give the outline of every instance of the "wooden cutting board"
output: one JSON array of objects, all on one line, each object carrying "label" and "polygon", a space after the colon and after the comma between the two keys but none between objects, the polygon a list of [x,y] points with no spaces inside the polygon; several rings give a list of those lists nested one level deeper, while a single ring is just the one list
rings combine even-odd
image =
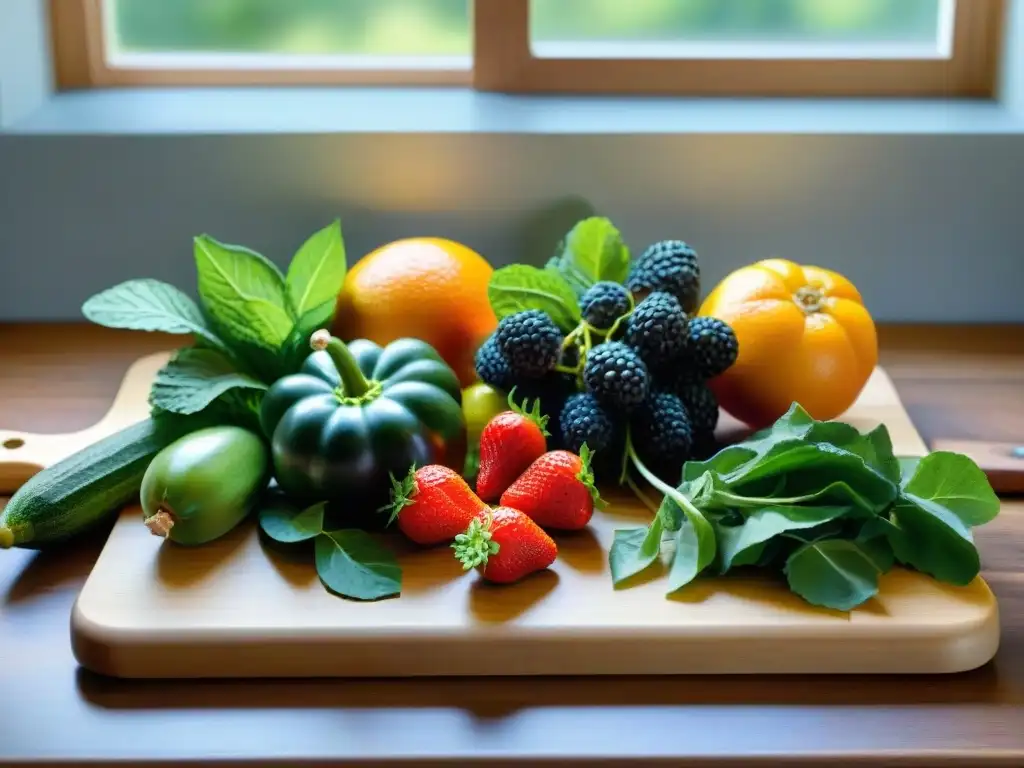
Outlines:
[{"label": "wooden cutting board", "polygon": [[[996,600],[982,578],[961,589],[899,568],[884,577],[880,596],[849,614],[810,607],[770,577],[703,578],[670,598],[665,596],[665,574],[656,572],[628,588],[613,589],[606,557],[615,528],[647,525],[651,513],[629,496],[615,495],[609,511],[597,514],[588,531],[556,537],[561,555],[552,568],[511,586],[488,585],[461,569],[446,546],[431,550],[402,549],[403,595],[375,603],[352,602],[329,594],[317,579],[309,550],[282,555],[249,522],[206,548],[185,549],[150,535],[136,506],[124,510],[77,601],[71,623],[73,650],[82,665],[99,673],[128,678],[347,676],[716,674],[769,673],[952,673],[982,666],[995,655],[1000,637]],[[0,433],[0,443],[22,440],[23,445],[6,453],[24,456],[5,477],[21,476],[145,415],[149,383],[166,356],[156,355],[140,360],[128,373],[111,411],[95,428],[67,436],[31,436]],[[921,456],[928,450],[911,423],[888,376],[879,368],[845,419],[863,430],[885,422],[898,455]],[[726,417],[723,430],[737,426]]]}]

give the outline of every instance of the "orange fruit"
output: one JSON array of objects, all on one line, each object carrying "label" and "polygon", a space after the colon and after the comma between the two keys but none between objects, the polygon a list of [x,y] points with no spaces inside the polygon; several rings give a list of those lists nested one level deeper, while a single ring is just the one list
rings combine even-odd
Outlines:
[{"label": "orange fruit", "polygon": [[496,327],[497,321],[488,301],[487,290],[493,269],[483,257],[464,245],[447,239],[423,237],[398,240],[385,245],[364,256],[348,273],[339,298],[334,333],[344,339],[365,338],[382,345],[403,337],[419,338],[432,345],[457,374],[463,387],[475,381],[474,358],[476,350]]},{"label": "orange fruit", "polygon": [[877,365],[878,349],[876,327],[856,287],[842,275],[814,266],[803,266],[784,259],[768,259],[737,270],[720,282],[703,302],[697,314],[716,317],[729,324],[736,334],[739,350],[735,365],[709,383],[724,410],[756,430],[771,424],[797,402],[818,421],[839,418],[854,403]]}]

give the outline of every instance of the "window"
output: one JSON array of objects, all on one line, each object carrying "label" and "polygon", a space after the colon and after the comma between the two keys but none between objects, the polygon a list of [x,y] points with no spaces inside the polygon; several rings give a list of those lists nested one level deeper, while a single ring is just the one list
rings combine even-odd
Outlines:
[{"label": "window", "polygon": [[989,97],[994,93],[1005,0],[50,0],[59,83],[64,87],[135,85],[328,84],[471,85],[479,90],[514,92],[631,93],[710,95],[937,96]]}]

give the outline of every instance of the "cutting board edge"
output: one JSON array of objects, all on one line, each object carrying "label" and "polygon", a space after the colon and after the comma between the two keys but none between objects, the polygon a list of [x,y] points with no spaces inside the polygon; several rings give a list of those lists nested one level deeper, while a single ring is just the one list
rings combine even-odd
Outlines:
[{"label": "cutting board edge", "polygon": [[[364,632],[346,637],[337,631],[296,638],[273,632],[254,644],[250,630],[234,632],[200,630],[171,633],[162,630],[142,631],[105,626],[89,617],[77,599],[71,617],[72,650],[80,665],[96,674],[129,679],[282,678],[520,676],[921,674],[958,674],[982,667],[994,658],[1001,642],[998,602],[981,576],[975,580],[985,590],[985,613],[969,621],[908,630],[895,624],[891,633],[837,632],[832,636],[809,637],[777,632],[758,638],[734,632],[687,634],[672,628],[649,628],[642,632],[643,655],[621,654],[622,632],[559,635],[541,631],[512,631],[506,638],[487,637],[486,653],[480,653],[480,634],[445,632],[417,636],[417,653],[409,655],[408,638],[393,632],[387,638]],[[154,658],[172,659],[163,669],[154,669]]]}]

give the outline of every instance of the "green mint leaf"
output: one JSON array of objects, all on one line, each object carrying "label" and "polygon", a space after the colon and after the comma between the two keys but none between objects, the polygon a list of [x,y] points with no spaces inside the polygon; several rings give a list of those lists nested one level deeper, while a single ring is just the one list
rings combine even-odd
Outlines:
[{"label": "green mint leaf", "polygon": [[82,311],[87,319],[99,325],[113,328],[163,332],[173,334],[194,334],[213,347],[227,351],[226,344],[213,333],[195,302],[187,295],[172,285],[153,279],[135,279],[118,284],[91,297],[83,304]]},{"label": "green mint leaf", "polygon": [[280,351],[280,356],[283,374],[287,374],[297,372],[307,357],[311,354],[310,345],[310,338],[315,331],[329,327],[333,320],[336,304],[334,300],[330,300],[304,314],[298,319]]},{"label": "green mint leaf", "polygon": [[578,222],[568,233],[561,246],[562,250],[552,261],[552,266],[572,284],[583,286],[584,290],[598,281],[625,282],[630,268],[630,253],[619,231],[608,218],[601,217],[589,217]]},{"label": "green mint leaf", "polygon": [[723,574],[736,565],[751,564],[751,557],[755,563],[760,553],[751,553],[755,548],[784,533],[812,528],[837,519],[849,513],[851,507],[841,506],[793,506],[781,505],[757,509],[747,516],[743,524],[739,526],[717,526],[718,570]]},{"label": "green mint leaf", "polygon": [[269,538],[284,543],[294,543],[309,540],[323,533],[323,525],[326,503],[322,502],[303,509],[283,499],[278,499],[261,508],[258,515],[260,527]]},{"label": "green mint leaf", "polygon": [[899,457],[898,461],[900,469],[900,481],[901,487],[905,487],[915,472],[919,463],[920,463],[923,457],[915,456],[909,457]]},{"label": "green mint leaf", "polygon": [[558,255],[553,257],[545,264],[544,271],[551,272],[565,281],[573,290],[577,297],[582,297],[592,284],[588,278],[577,270],[571,261],[568,254],[563,251],[564,247],[564,242],[559,246]]},{"label": "green mint leaf", "polygon": [[974,461],[964,455],[938,450],[921,459],[903,490],[903,497],[915,505],[935,512],[935,507],[940,507],[956,516],[965,526],[979,526],[989,522],[997,516],[1000,508],[999,498],[993,490],[985,474]]},{"label": "green mint leaf", "polygon": [[488,285],[488,295],[491,306],[499,320],[507,316],[518,312],[537,309],[546,312],[558,326],[567,332],[575,328],[581,319],[577,297],[571,286],[560,276],[553,272],[522,264],[515,264],[495,270]]},{"label": "green mint leaf", "polygon": [[195,238],[194,253],[198,275],[198,290],[203,307],[230,344],[254,345],[269,350],[277,351],[289,336],[294,324],[287,302],[284,279],[277,267],[260,255],[243,247],[223,244],[206,235]]},{"label": "green mint leaf", "polygon": [[239,388],[264,391],[268,388],[264,383],[238,371],[232,361],[218,351],[208,349],[186,348],[179,351],[157,374],[150,391],[149,401],[151,405],[170,412],[187,415],[200,412],[221,395],[230,390]]},{"label": "green mint leaf", "polygon": [[868,433],[862,433],[851,425],[841,422],[816,422],[806,434],[806,440],[818,443],[826,443],[851,453],[859,457],[870,467],[894,484],[898,484],[900,479],[900,469],[898,461],[893,453],[891,439],[885,425],[880,425]]},{"label": "green mint leaf", "polygon": [[690,583],[711,563],[715,556],[716,546],[714,530],[710,523],[702,516],[688,516],[686,522],[676,531],[675,540],[676,545],[669,572],[668,594],[675,592]]},{"label": "green mint leaf", "polygon": [[292,258],[286,275],[286,286],[288,298],[295,317],[300,318],[328,303],[333,308],[345,279],[347,266],[340,221],[336,221],[310,236]]},{"label": "green mint leaf", "polygon": [[788,559],[784,568],[791,590],[811,604],[842,611],[848,611],[862,604],[877,594],[880,571],[875,562],[856,542],[840,539],[831,539],[811,543],[798,548]]},{"label": "green mint leaf", "polygon": [[969,584],[980,572],[980,558],[975,546],[970,529],[953,513],[938,505],[927,503],[920,505],[912,499],[902,499],[891,511],[891,523],[888,538],[896,558],[902,563],[910,566],[941,581],[960,586]]},{"label": "green mint leaf", "polygon": [[613,584],[617,585],[632,576],[644,570],[656,561],[659,556],[663,527],[659,516],[651,524],[648,528],[622,529],[615,531],[612,545],[609,554],[609,561]]},{"label": "green mint leaf", "polygon": [[400,595],[401,589],[402,571],[393,553],[364,531],[353,529],[324,532],[315,537],[315,557],[317,573],[324,584],[329,590],[341,596],[359,600],[375,600]]}]

